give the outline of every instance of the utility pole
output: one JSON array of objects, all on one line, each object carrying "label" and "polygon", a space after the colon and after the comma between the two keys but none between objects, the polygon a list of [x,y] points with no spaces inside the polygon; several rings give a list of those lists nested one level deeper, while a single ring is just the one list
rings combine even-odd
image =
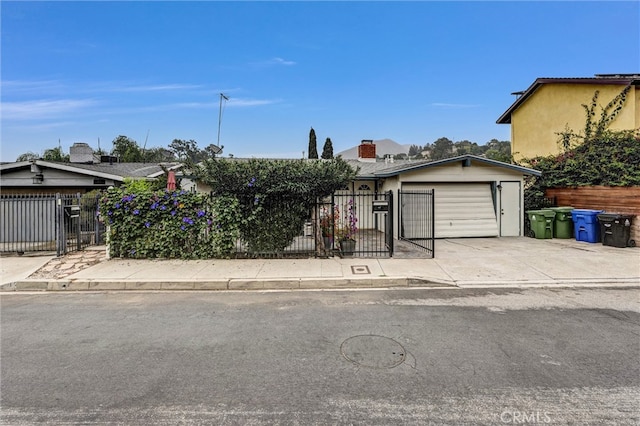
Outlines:
[{"label": "utility pole", "polygon": [[220,93],[219,117],[218,129],[217,140],[217,145],[219,148],[220,144],[220,132],[221,128],[222,110],[222,105],[223,99],[228,102],[229,98],[230,97],[228,97],[222,93]]}]

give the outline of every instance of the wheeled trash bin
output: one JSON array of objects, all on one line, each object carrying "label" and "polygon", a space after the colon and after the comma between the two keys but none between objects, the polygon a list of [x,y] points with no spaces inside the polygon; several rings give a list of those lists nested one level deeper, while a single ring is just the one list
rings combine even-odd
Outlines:
[{"label": "wheeled trash bin", "polygon": [[600,242],[600,231],[597,219],[597,215],[603,212],[602,210],[574,209],[571,213],[574,226],[575,239],[578,241],[583,241],[591,243],[595,243]]},{"label": "wheeled trash bin", "polygon": [[597,215],[600,226],[602,244],[604,245],[622,248],[635,246],[635,241],[630,238],[630,233],[633,217],[634,216],[616,213],[602,213]]},{"label": "wheeled trash bin", "polygon": [[573,222],[571,212],[575,209],[572,207],[551,207],[547,209],[555,212],[554,228],[553,237],[561,239],[569,239],[573,237]]},{"label": "wheeled trash bin", "polygon": [[530,229],[529,236],[533,236],[537,239],[553,239],[555,212],[551,210],[531,210],[527,212],[530,223]]}]

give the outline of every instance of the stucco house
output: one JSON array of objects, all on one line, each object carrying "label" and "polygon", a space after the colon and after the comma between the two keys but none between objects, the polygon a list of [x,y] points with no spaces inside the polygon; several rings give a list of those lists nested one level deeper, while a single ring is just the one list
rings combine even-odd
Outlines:
[{"label": "stucco house", "polygon": [[599,91],[598,102],[599,106],[605,106],[627,86],[631,86],[624,107],[609,128],[617,130],[640,128],[640,74],[597,74],[592,78],[538,78],[525,91],[512,93],[518,97],[513,104],[498,118],[497,124],[511,124],[511,140],[513,157],[517,160],[542,155],[560,154],[559,134],[567,128],[577,132],[584,130],[586,115],[582,105],[590,105],[595,91]]},{"label": "stucco house", "polygon": [[[526,175],[541,175],[536,170],[472,155],[466,155],[435,161],[422,160],[416,161],[400,161],[389,158],[383,161],[376,161],[374,148],[362,149],[358,160],[348,160],[352,166],[359,169],[357,177],[349,191],[382,192],[391,191],[397,201],[401,192],[421,190],[434,190],[434,238],[440,238],[524,236],[524,179]],[[397,202],[393,204],[395,233],[400,236],[400,226],[409,226],[400,222],[402,216],[401,209],[418,209],[424,206],[408,206],[404,203]]]}]

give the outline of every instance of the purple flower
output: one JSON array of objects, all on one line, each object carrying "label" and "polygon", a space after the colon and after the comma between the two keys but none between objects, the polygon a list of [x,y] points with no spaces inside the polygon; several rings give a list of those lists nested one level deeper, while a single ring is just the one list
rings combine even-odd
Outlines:
[{"label": "purple flower", "polygon": [[155,203],[151,204],[150,208],[153,210],[154,210],[158,207],[158,203],[157,202],[153,202]]},{"label": "purple flower", "polygon": [[140,212],[139,209],[135,209],[133,212],[134,215],[139,215]]},{"label": "purple flower", "polygon": [[163,211],[166,210],[166,206],[162,205],[161,207],[160,205],[160,209]]},{"label": "purple flower", "polygon": [[253,187],[256,181],[256,178],[254,177],[252,177],[248,184],[249,187]]},{"label": "purple flower", "polygon": [[113,213],[110,209],[107,214],[109,215],[107,216],[111,216]]},{"label": "purple flower", "polygon": [[185,229],[186,231],[186,227],[183,225],[179,228],[184,231]]},{"label": "purple flower", "polygon": [[176,211],[174,210],[172,210],[171,213],[172,216],[175,216],[176,215]]},{"label": "purple flower", "polygon": [[115,208],[120,208],[121,206],[121,204],[119,203],[115,203],[115,207],[114,205]]},{"label": "purple flower", "polygon": [[199,210],[197,213],[197,217],[203,217],[205,214],[206,213],[202,210]]},{"label": "purple flower", "polygon": [[193,225],[193,223],[194,223],[192,219],[188,217],[184,217],[182,221],[185,223],[188,223],[189,225]]},{"label": "purple flower", "polygon": [[151,226],[150,222],[145,222],[145,224],[144,224],[146,228],[149,228]]}]

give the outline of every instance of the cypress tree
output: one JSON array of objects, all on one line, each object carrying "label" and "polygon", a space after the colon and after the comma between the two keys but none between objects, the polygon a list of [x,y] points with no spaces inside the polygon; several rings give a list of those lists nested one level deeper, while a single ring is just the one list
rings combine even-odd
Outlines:
[{"label": "cypress tree", "polygon": [[330,138],[326,138],[326,139],[325,143],[323,147],[323,151],[321,157],[323,159],[332,159],[334,158],[332,142]]},{"label": "cypress tree", "polygon": [[317,146],[316,136],[315,132],[313,128],[312,127],[309,134],[309,138],[308,157],[310,159],[318,159]]}]

